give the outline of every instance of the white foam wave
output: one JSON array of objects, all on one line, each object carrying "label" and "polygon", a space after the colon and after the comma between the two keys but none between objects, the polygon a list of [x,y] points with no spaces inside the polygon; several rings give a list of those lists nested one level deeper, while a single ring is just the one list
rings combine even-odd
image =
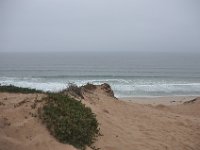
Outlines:
[{"label": "white foam wave", "polygon": [[92,79],[83,80],[71,79],[66,81],[64,80],[48,80],[40,78],[20,78],[4,77],[0,77],[0,83],[3,85],[8,85],[10,84],[21,87],[27,87],[45,91],[59,91],[66,88],[67,87],[67,83],[71,82],[77,84],[78,86],[83,85],[89,82],[89,83],[98,84],[106,83],[110,84],[114,91],[116,95],[116,96],[121,97],[142,96],[156,96],[177,95],[200,95],[200,83],[196,83],[192,82],[191,83],[179,82],[156,81],[138,80],[114,79],[100,79],[96,80]]}]

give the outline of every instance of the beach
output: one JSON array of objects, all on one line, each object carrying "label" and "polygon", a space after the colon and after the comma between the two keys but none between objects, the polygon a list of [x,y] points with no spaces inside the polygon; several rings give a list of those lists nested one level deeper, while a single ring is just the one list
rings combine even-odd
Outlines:
[{"label": "beach", "polygon": [[168,105],[166,106],[175,105],[182,104],[187,101],[194,99],[199,96],[159,96],[149,97],[151,96],[147,97],[148,96],[144,97],[125,97],[120,98],[120,100],[127,101],[140,104],[145,104],[149,105],[148,104],[156,106],[157,105]]},{"label": "beach", "polygon": [[[156,97],[155,99],[151,97],[139,98],[118,99],[109,94],[102,86],[97,86],[97,88],[84,93],[82,103],[91,108],[94,113],[95,113],[100,124],[100,130],[101,136],[99,136],[94,144],[95,147],[104,150],[122,150],[120,149],[129,150],[156,150],[154,149],[163,150],[200,150],[200,99],[198,98],[193,101],[194,97]],[[24,150],[28,149],[33,150],[52,150],[57,149],[62,150],[74,150],[75,148],[69,145],[59,143],[55,138],[51,136],[47,129],[37,117],[37,108],[41,107],[42,103],[38,103],[35,109],[31,107],[37,98],[38,101],[46,95],[40,94],[20,94],[0,93],[0,146],[0,150]]]},{"label": "beach", "polygon": [[0,150],[200,150],[200,13],[200,1],[196,0],[187,1],[177,0],[160,1],[156,0],[129,1],[115,0],[78,0],[74,1],[56,0],[52,1],[42,0],[0,0],[0,107]]}]

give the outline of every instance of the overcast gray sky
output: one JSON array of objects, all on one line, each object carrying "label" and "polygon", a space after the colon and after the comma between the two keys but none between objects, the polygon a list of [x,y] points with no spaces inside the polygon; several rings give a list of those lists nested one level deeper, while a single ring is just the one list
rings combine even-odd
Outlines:
[{"label": "overcast gray sky", "polygon": [[6,51],[200,51],[200,0],[0,0],[0,52]]}]

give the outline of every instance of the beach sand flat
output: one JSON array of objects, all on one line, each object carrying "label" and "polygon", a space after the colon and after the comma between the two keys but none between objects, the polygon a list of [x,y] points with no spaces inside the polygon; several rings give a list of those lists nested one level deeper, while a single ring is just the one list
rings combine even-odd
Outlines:
[{"label": "beach sand flat", "polygon": [[[129,98],[125,100],[119,100],[109,95],[99,86],[95,89],[84,93],[84,99],[82,102],[89,106],[97,116],[97,118],[100,124],[100,131],[102,135],[97,140],[94,145],[97,148],[101,148],[101,150],[200,150],[200,101],[198,98],[196,101],[188,103],[183,103],[194,98],[192,97],[170,97],[148,98]],[[46,128],[37,117],[37,108],[43,104],[39,103],[34,107],[33,106],[35,99],[39,100],[45,95],[37,94],[16,94],[0,93],[0,150],[60,150],[74,150],[75,148],[66,144],[62,144],[55,140],[55,138],[51,136]]]}]

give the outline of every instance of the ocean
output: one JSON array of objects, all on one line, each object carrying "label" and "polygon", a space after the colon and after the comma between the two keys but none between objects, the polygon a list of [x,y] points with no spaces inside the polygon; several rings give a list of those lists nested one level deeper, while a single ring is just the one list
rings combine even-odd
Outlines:
[{"label": "ocean", "polygon": [[80,86],[88,83],[99,84],[106,83],[110,84],[114,92],[117,97],[122,97],[167,96],[200,95],[200,53],[169,52],[100,52],[55,52],[19,53],[4,53],[0,52],[0,85],[6,85],[10,84],[22,87],[27,87],[34,88],[46,91],[58,91],[67,87],[68,83],[74,83]]}]

